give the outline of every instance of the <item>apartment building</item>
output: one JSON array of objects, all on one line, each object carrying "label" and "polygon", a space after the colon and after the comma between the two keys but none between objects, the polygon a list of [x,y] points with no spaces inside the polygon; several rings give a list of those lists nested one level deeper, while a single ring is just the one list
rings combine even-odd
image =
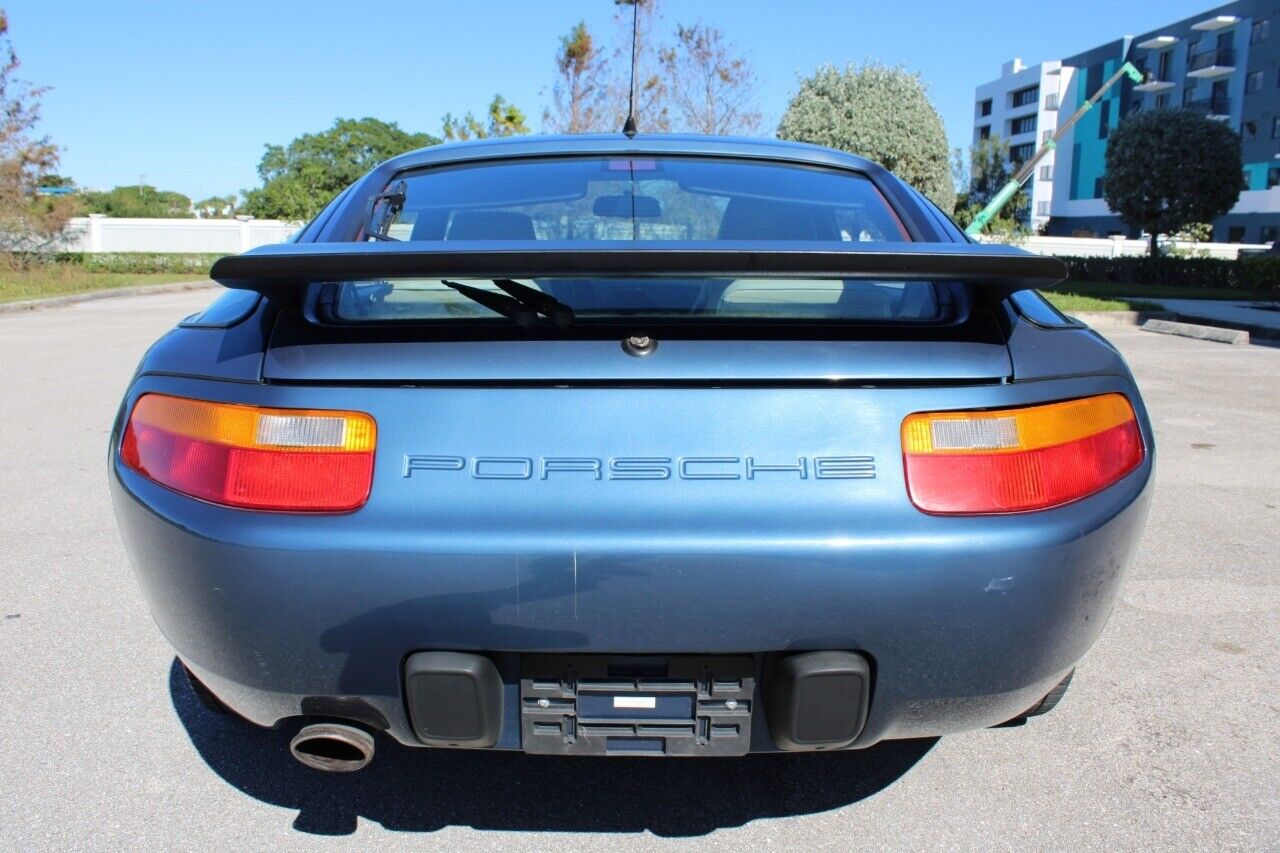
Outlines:
[{"label": "apartment building", "polygon": [[[1008,140],[1011,162],[1020,163],[1030,158],[1040,146],[1056,132],[1060,105],[1062,63],[1050,60],[1027,68],[1018,57],[1003,65],[1000,78],[976,88],[973,143],[993,136]],[[1056,152],[1050,152],[1037,168],[1026,187],[1030,201],[1027,224],[1034,230],[1042,229],[1050,218]]]},{"label": "apartment building", "polygon": [[1239,0],[1135,36],[1125,36],[1062,59],[1025,67],[1018,59],[1004,65],[1000,78],[975,89],[974,140],[993,134],[1009,140],[1011,161],[1028,158],[1060,122],[1064,122],[1127,60],[1149,74],[1146,82],[1135,85],[1126,78],[1111,89],[1062,140],[1033,178],[1028,226],[1054,235],[1101,236],[1116,234],[1140,237],[1107,208],[1103,197],[1107,137],[1123,117],[1138,110],[1162,107],[1193,109],[1227,123],[1241,134],[1246,186],[1233,210],[1213,223],[1213,240],[1228,242],[1269,242],[1280,238],[1280,0]]}]

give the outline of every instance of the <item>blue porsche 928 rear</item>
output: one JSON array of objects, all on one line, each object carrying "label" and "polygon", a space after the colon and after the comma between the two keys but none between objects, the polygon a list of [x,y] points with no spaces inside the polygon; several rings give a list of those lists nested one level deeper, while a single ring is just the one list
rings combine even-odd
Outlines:
[{"label": "blue porsche 928 rear", "polygon": [[362,767],[380,731],[403,744],[564,754],[732,755],[755,751],[837,749],[990,726],[1049,709],[1106,621],[1146,518],[1153,453],[1151,429],[1129,370],[1105,340],[1056,312],[1033,291],[1061,279],[1062,264],[1012,248],[973,244],[923,196],[875,165],[834,151],[775,142],[618,135],[432,147],[384,163],[332,202],[293,242],[219,260],[212,275],[230,289],[151,348],[124,399],[112,438],[110,463],[117,518],[152,612],[206,701],[261,725],[301,722],[294,753],[313,767]]}]

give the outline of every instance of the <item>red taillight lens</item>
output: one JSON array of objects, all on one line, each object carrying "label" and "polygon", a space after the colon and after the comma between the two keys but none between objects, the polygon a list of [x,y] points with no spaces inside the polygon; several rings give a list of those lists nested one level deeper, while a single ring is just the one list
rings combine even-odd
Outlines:
[{"label": "red taillight lens", "polygon": [[148,393],[137,400],[126,427],[120,451],[123,464],[156,482],[192,497],[227,506],[265,510],[308,512],[348,512],[363,506],[370,494],[376,433],[375,421],[366,414],[346,411],[275,409],[203,401]]},{"label": "red taillight lens", "polygon": [[905,473],[910,500],[922,511],[938,514],[984,514],[1030,511],[1054,507],[1091,495],[1118,481],[1141,464],[1144,453],[1141,434],[1132,407],[1123,394],[1106,395],[1025,408],[994,411],[919,413],[905,418],[902,428]]}]

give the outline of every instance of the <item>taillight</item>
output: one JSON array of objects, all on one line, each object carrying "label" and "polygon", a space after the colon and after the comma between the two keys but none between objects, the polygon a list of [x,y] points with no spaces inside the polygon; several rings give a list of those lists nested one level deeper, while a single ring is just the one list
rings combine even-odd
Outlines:
[{"label": "taillight", "polygon": [[126,426],[120,453],[125,465],[156,482],[187,495],[225,506],[277,511],[338,512],[353,511],[364,504],[370,493],[377,426],[368,414],[346,411],[264,408],[204,401],[149,393],[137,399]]},{"label": "taillight", "polygon": [[1114,393],[1081,399],[1023,408],[994,411],[919,413],[908,416],[901,426],[907,489],[913,505],[926,512],[940,514],[988,514],[1048,509],[1091,495],[1118,481],[1141,463],[1144,453],[1140,431],[1131,405],[1123,394]]}]

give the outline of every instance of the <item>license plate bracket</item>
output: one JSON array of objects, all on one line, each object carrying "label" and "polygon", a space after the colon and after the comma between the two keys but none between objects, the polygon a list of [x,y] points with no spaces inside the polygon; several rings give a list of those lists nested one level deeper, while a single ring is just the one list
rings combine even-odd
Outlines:
[{"label": "license plate bracket", "polygon": [[751,656],[692,656],[526,655],[522,657],[520,691],[522,746],[529,753],[568,755],[636,755],[727,756],[744,754],[749,750],[755,693],[755,665]]}]

